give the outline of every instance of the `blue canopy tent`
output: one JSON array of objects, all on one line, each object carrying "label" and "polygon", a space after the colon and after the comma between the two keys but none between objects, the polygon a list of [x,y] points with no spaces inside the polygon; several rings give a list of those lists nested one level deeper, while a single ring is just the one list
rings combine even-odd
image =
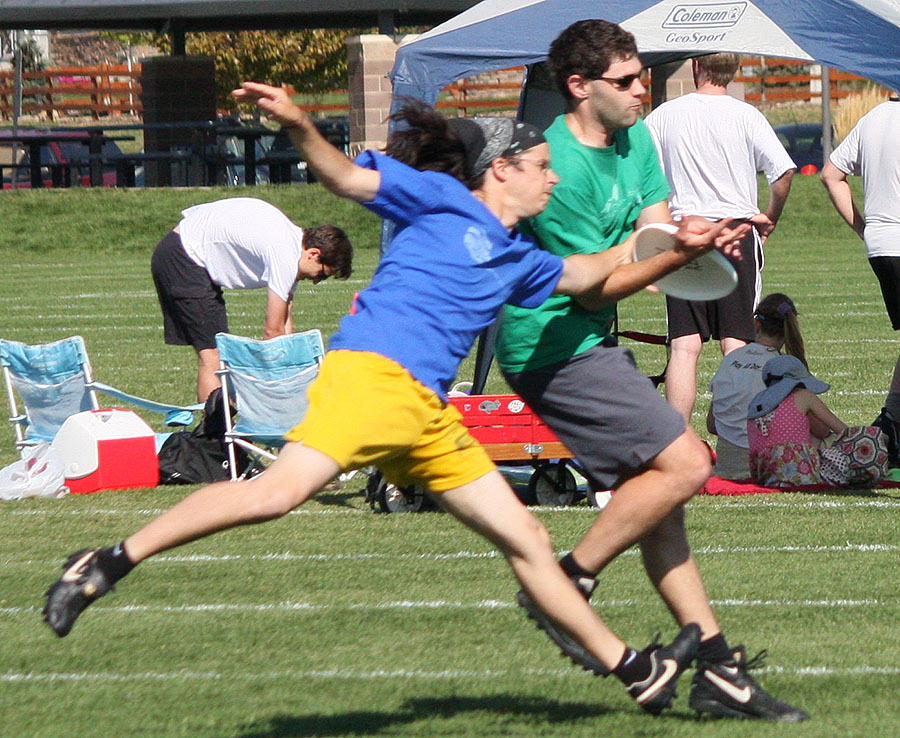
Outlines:
[{"label": "blue canopy tent", "polygon": [[399,48],[392,74],[395,96],[411,96],[433,104],[442,88],[454,81],[483,72],[542,61],[553,39],[573,21],[597,17],[619,24],[635,35],[642,59],[647,66],[710,52],[734,52],[791,58],[818,63],[860,75],[896,90],[900,88],[900,4],[890,0],[739,0],[731,2],[685,2],[681,0],[485,0]]},{"label": "blue canopy tent", "polygon": [[[532,65],[545,60],[550,44],[563,29],[580,19],[600,18],[617,23],[635,35],[643,65],[650,67],[706,53],[729,52],[782,57],[818,63],[860,75],[900,91],[900,5],[894,0],[752,0],[688,2],[681,0],[485,0],[399,48],[391,76],[395,98],[413,97],[434,105],[441,90],[455,80],[507,67]],[[539,74],[533,74],[526,84],[520,104],[521,116],[540,126],[549,123],[562,101]],[[479,340],[473,387],[475,393],[482,391],[491,361],[495,326]]]}]

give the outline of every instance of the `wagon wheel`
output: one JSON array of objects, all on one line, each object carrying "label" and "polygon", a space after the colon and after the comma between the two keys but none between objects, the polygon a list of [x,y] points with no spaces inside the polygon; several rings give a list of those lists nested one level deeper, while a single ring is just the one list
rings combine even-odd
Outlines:
[{"label": "wagon wheel", "polygon": [[378,472],[371,476],[367,486],[366,496],[373,508],[382,513],[409,512],[419,512],[434,507],[422,486],[415,485],[399,488],[389,482]]},{"label": "wagon wheel", "polygon": [[573,473],[567,468],[565,460],[552,463],[548,463],[537,466],[529,481],[528,490],[529,497],[535,500],[536,504],[544,506],[565,506],[573,504],[578,494],[577,483]]}]

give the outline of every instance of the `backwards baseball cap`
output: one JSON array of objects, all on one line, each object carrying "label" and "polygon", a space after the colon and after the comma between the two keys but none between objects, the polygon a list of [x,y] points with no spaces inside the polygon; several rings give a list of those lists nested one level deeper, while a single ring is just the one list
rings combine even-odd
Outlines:
[{"label": "backwards baseball cap", "polygon": [[830,385],[813,377],[803,363],[797,358],[791,355],[779,355],[767,361],[763,367],[762,378],[766,388],[752,399],[749,406],[748,419],[760,417],[776,409],[791,392],[798,387],[803,387],[816,394],[822,394],[829,389]]},{"label": "backwards baseball cap", "polygon": [[462,141],[466,152],[464,165],[466,177],[477,176],[485,171],[495,158],[514,156],[546,141],[542,131],[533,125],[508,118],[492,117],[478,117],[476,118],[453,118],[449,120],[450,127]]}]

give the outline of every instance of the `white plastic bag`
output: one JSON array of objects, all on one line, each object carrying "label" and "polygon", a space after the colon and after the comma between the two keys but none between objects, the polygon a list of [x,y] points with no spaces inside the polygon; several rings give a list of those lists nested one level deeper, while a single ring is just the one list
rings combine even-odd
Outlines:
[{"label": "white plastic bag", "polygon": [[23,450],[21,459],[0,470],[0,499],[13,500],[36,496],[45,497],[62,497],[70,491],[65,485],[64,466],[58,452],[45,442],[40,442],[32,446],[27,447]]}]

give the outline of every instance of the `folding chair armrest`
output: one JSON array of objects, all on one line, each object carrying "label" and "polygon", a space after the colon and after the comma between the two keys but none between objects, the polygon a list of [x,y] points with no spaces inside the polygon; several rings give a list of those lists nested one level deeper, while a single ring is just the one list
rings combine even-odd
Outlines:
[{"label": "folding chair armrest", "polygon": [[186,406],[181,406],[158,402],[130,394],[106,384],[95,381],[89,384],[94,389],[105,394],[130,403],[140,408],[166,416],[166,425],[179,425],[186,426],[192,424],[194,412],[203,410],[205,404],[199,403]]}]

